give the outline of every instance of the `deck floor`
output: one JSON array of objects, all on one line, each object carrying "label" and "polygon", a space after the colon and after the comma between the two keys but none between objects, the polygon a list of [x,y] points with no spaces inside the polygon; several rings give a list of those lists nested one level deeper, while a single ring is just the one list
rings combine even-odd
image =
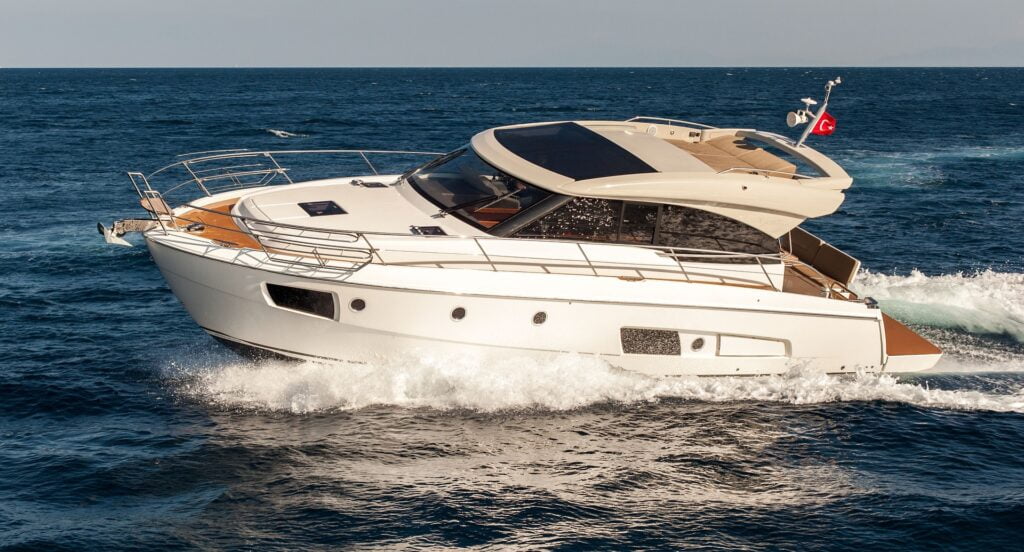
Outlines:
[{"label": "deck floor", "polygon": [[210,211],[195,209],[186,212],[176,218],[179,225],[183,227],[193,223],[203,224],[203,230],[192,234],[216,241],[222,244],[240,248],[261,249],[260,244],[249,234],[239,228],[234,219],[229,214],[236,202],[235,198],[226,201],[209,205],[204,207]]}]

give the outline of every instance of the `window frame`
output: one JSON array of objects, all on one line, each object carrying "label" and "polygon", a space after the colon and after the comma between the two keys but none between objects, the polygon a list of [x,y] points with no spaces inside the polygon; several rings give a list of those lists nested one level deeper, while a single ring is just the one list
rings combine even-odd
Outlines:
[{"label": "window frame", "polygon": [[[407,175],[404,179],[419,195],[438,208],[439,212],[445,215],[452,215],[459,220],[488,234],[497,235],[493,230],[504,225],[511,220],[520,217],[525,213],[554,196],[560,196],[556,193],[514,176],[489,163],[469,146],[465,146],[442,156],[426,164]],[[464,209],[448,211],[452,206],[445,205],[416,182],[415,176],[422,171],[432,169],[450,162],[466,154],[472,154],[479,162],[501,175],[521,183],[528,189],[541,191],[546,195],[537,201],[505,219],[489,227],[480,223],[477,219],[463,214]],[[487,203],[477,209],[485,208]]]}]

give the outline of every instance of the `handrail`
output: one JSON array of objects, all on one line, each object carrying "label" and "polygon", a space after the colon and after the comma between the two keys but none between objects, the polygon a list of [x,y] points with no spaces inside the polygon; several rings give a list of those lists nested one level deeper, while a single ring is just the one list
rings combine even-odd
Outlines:
[{"label": "handrail", "polygon": [[774,170],[762,169],[754,167],[731,167],[717,172],[716,174],[725,174],[737,171],[741,171],[753,173],[755,174],[764,173],[776,174],[799,179],[813,179],[814,177],[799,173]]},{"label": "handrail", "polygon": [[[293,150],[241,150],[214,150],[189,154],[171,164],[162,167],[141,178],[146,192],[156,191],[149,183],[157,177],[165,178],[173,174],[178,178],[161,193],[165,197],[186,187],[194,185],[203,195],[208,197],[226,190],[265,186],[276,183],[280,177],[282,183],[294,183],[289,175],[290,169],[278,161],[279,157],[295,155],[348,155],[357,156],[375,176],[380,174],[377,166],[371,161],[370,156],[388,155],[437,157],[443,154],[435,152],[396,150],[339,149]],[[142,198],[142,188],[137,187],[137,191]]]},{"label": "handrail", "polygon": [[[591,243],[574,240],[544,239],[545,243],[572,244],[579,252],[581,258],[548,259],[489,253],[483,242],[523,241],[523,238],[436,235],[327,229],[264,220],[211,209],[187,201],[165,216],[151,208],[151,214],[164,234],[179,231],[189,232],[188,226],[198,224],[243,235],[256,243],[269,260],[327,270],[347,272],[356,271],[371,263],[409,265],[435,264],[486,265],[496,272],[499,265],[534,266],[550,272],[549,268],[587,268],[595,276],[601,276],[599,270],[632,271],[644,279],[644,272],[668,272],[681,275],[688,282],[716,283],[693,278],[700,277],[742,283],[734,285],[755,286],[782,291],[776,283],[776,277],[768,273],[765,264],[800,265],[806,267],[827,297],[851,299],[857,297],[845,286],[823,275],[812,266],[779,253],[764,254],[637,244]],[[148,176],[137,172],[129,173],[138,195],[150,204],[165,203],[164,196],[150,185],[150,178],[180,165],[193,177],[171,188],[175,190],[194,182],[207,196],[212,195],[203,182],[222,179],[234,179],[238,187],[267,185],[276,175],[289,171],[277,162],[273,155],[304,154],[358,154],[376,175],[376,171],[366,154],[441,155],[434,152],[387,150],[302,150],[250,151],[246,150],[184,159],[155,171]],[[431,260],[388,262],[369,239],[391,237],[407,239],[472,240],[485,261],[461,260]],[[683,264],[684,259],[701,263],[700,259],[727,260],[747,260],[758,265],[764,281],[733,275],[691,273]],[[656,264],[631,261],[594,261],[583,247],[587,245],[654,250],[659,257],[670,258],[675,264]],[[237,158],[265,158],[274,164],[265,169],[208,174],[212,169],[195,169],[191,164]],[[233,219],[232,227],[212,224],[208,221],[189,219],[183,209],[208,212]],[[405,251],[393,248],[392,252],[465,255],[457,252]],[[253,175],[263,175],[258,182],[246,184],[238,178]],[[233,164],[219,169],[250,169],[252,164]],[[346,266],[333,266],[332,261],[341,261]]]},{"label": "handrail", "polygon": [[[496,254],[486,247],[487,242],[522,242],[523,238],[408,234],[392,232],[376,232],[336,230],[274,222],[188,204],[183,207],[227,217],[238,222],[234,228],[188,218],[186,213],[171,216],[184,223],[198,224],[247,236],[255,241],[270,260],[293,265],[300,265],[340,272],[356,271],[371,263],[406,266],[455,264],[460,266],[478,264],[487,266],[493,271],[500,271],[500,266],[531,266],[545,269],[586,268],[593,276],[602,276],[601,271],[630,271],[645,279],[644,272],[680,274],[685,281],[759,287],[781,291],[765,267],[766,264],[784,264],[782,254],[762,254],[635,244],[587,243],[571,240],[545,239],[545,243],[573,245],[580,253],[579,258],[542,258],[504,253]],[[455,240],[471,242],[476,253],[392,248],[383,251],[372,243],[371,238],[389,237],[410,240]],[[661,257],[671,258],[674,264],[659,264],[625,260],[599,261],[591,258],[584,247],[591,246],[654,250]],[[765,279],[754,278],[754,273],[726,275],[720,274],[702,274],[697,267],[684,268],[683,261],[699,262],[706,259],[748,259],[757,264]],[[432,254],[440,258],[431,259],[387,261],[381,254],[385,251],[395,254]],[[344,266],[332,266],[329,261],[343,262]],[[288,233],[281,230],[293,230],[301,233]],[[304,261],[311,255],[315,262]]]},{"label": "handrail", "polygon": [[181,166],[186,163],[197,163],[223,159],[281,155],[318,154],[389,154],[412,155],[429,155],[436,156],[443,155],[443,153],[418,151],[386,150],[344,149],[319,149],[315,150],[242,150],[238,151],[224,150],[229,153],[220,153],[180,160],[160,168],[147,175],[147,179],[177,166]]},{"label": "handrail", "polygon": [[719,128],[707,124],[690,121],[667,118],[647,116],[635,116],[625,121],[628,122],[653,122],[668,123],[670,126],[675,123],[685,126],[692,126],[705,129],[715,129]]}]

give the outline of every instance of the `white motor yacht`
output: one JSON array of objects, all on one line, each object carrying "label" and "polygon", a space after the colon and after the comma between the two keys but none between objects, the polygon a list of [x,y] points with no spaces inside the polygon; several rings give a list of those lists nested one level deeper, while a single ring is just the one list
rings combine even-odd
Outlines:
[{"label": "white motor yacht", "polygon": [[[624,121],[567,121],[521,124],[485,130],[451,153],[359,151],[225,151],[194,154],[149,175],[129,173],[149,218],[121,220],[100,229],[109,242],[124,244],[126,232],[141,232],[156,264],[192,318],[213,337],[244,354],[330,362],[360,362],[380,354],[436,352],[499,357],[576,353],[597,356],[620,368],[654,376],[779,374],[797,366],[832,374],[865,371],[908,372],[931,368],[942,354],[939,349],[849,289],[861,262],[799,227],[806,220],[834,213],[853,180],[837,163],[802,142],[753,129],[721,128],[670,119],[639,117]],[[293,182],[287,160],[315,155],[356,155],[367,162],[366,174]],[[404,174],[378,174],[374,157],[428,155]],[[824,105],[815,114],[806,109],[790,115],[793,124],[822,117]],[[160,190],[156,183],[177,172],[185,177]]]}]

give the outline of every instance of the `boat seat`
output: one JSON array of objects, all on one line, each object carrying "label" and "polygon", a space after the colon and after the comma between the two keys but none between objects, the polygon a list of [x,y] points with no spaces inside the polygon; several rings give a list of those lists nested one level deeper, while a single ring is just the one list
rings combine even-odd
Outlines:
[{"label": "boat seat", "polygon": [[823,274],[837,281],[847,285],[852,281],[857,272],[860,263],[856,260],[828,243],[824,243],[819,249],[814,258],[812,265]]}]

